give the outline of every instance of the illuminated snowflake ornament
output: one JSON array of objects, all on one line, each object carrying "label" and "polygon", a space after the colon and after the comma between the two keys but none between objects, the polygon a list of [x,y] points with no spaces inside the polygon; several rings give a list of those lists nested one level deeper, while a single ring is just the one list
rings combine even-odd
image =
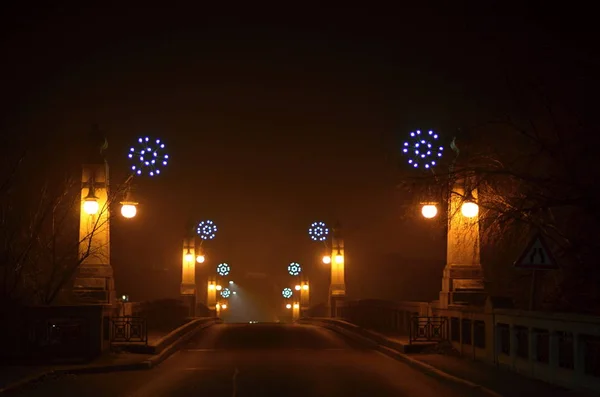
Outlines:
[{"label": "illuminated snowflake ornament", "polygon": [[224,288],[220,293],[221,297],[225,298],[229,298],[231,294],[231,290],[230,292],[229,288]]},{"label": "illuminated snowflake ornament", "polygon": [[324,241],[328,238],[329,230],[324,222],[313,222],[310,227],[308,231],[310,238],[315,241]]},{"label": "illuminated snowflake ornament", "polygon": [[292,289],[287,287],[282,290],[282,296],[286,299],[290,299],[292,297],[293,293]]},{"label": "illuminated snowflake ornament", "polygon": [[140,176],[144,174],[151,176],[159,175],[163,167],[167,166],[169,157],[165,152],[165,144],[159,139],[154,139],[147,137],[139,138],[136,147],[131,147],[128,154],[128,158],[135,163],[130,167],[134,174]]},{"label": "illuminated snowflake ornament", "polygon": [[207,221],[201,221],[198,225],[197,229],[197,233],[200,237],[201,239],[206,240],[210,240],[214,239],[215,236],[217,231],[217,227],[215,223],[214,222],[210,220],[205,220]]},{"label": "illuminated snowflake ornament", "polygon": [[221,276],[227,276],[230,272],[230,266],[226,263],[220,263],[217,267],[217,273]]},{"label": "illuminated snowflake ornament", "polygon": [[408,158],[408,162],[412,167],[417,168],[431,169],[438,164],[437,163],[442,156],[444,148],[438,143],[439,135],[430,129],[428,132],[417,130],[410,133],[410,139],[403,144],[402,151]]},{"label": "illuminated snowflake ornament", "polygon": [[293,276],[298,276],[301,272],[302,270],[300,264],[295,262],[292,262],[288,267],[288,273]]}]

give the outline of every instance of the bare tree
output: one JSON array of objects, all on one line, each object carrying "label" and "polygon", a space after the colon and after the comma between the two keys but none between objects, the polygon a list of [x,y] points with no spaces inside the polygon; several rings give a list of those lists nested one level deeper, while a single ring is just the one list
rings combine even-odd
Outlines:
[{"label": "bare tree", "polygon": [[[411,206],[413,213],[416,203],[433,199],[438,202],[446,203],[454,185],[467,180],[467,190],[477,188],[479,197],[482,249],[494,254],[487,264],[506,270],[512,268],[512,261],[534,231],[543,234],[551,243],[560,264],[559,270],[546,273],[546,307],[556,310],[583,311],[600,303],[600,294],[597,288],[600,276],[594,269],[596,262],[593,252],[600,236],[598,203],[600,191],[594,184],[599,170],[593,166],[597,156],[594,149],[598,140],[588,140],[589,130],[582,123],[558,114],[548,101],[542,100],[541,105],[545,118],[517,118],[509,117],[466,131],[458,132],[452,156],[446,159],[448,167],[417,175],[408,171],[402,176],[401,187],[409,192],[415,201],[406,204]],[[514,278],[509,281],[513,284],[519,273],[512,272]]]},{"label": "bare tree", "polygon": [[[20,159],[12,167],[8,167],[0,185],[0,291],[3,302],[19,302],[23,304],[51,304],[56,301],[60,291],[71,282],[79,266],[88,258],[99,254],[102,248],[92,243],[95,234],[105,226],[106,217],[97,216],[87,235],[80,240],[79,231],[79,214],[81,203],[81,185],[79,173],[74,173],[61,179],[48,178],[38,183],[18,183],[28,178],[28,174],[19,167]],[[122,189],[118,188],[109,193],[107,205],[99,209],[99,215],[106,213],[111,205],[117,201],[123,193]]]}]

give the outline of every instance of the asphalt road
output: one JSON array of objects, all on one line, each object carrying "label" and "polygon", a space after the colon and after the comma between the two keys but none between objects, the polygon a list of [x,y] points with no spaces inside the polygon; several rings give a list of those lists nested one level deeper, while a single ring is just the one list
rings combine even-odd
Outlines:
[{"label": "asphalt road", "polygon": [[205,396],[261,397],[272,396],[282,397],[337,396],[385,396],[450,397],[481,396],[477,391],[437,379],[401,362],[344,338],[332,331],[309,325],[260,324],[225,324],[212,326],[154,369],[146,370],[84,375],[66,375],[29,386],[11,395],[22,396],[66,396],[77,395],[89,397],[100,396],[154,397]]}]

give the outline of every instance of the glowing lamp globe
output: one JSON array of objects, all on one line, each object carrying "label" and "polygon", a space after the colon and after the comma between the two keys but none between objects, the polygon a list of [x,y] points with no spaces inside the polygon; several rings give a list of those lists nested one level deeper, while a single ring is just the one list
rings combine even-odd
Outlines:
[{"label": "glowing lamp globe", "polygon": [[426,218],[430,219],[436,216],[438,211],[437,212],[437,207],[433,204],[424,204],[422,208],[422,215]]},{"label": "glowing lamp globe", "polygon": [[293,308],[295,309],[299,308],[299,304],[298,303],[294,303]]},{"label": "glowing lamp globe", "polygon": [[336,254],[335,260],[337,264],[339,264],[343,263],[344,259],[343,255],[339,254],[337,256]]},{"label": "glowing lamp globe", "polygon": [[299,291],[301,288],[301,286],[300,285],[296,285],[295,288],[295,290]]},{"label": "glowing lamp globe", "polygon": [[191,253],[187,253],[185,256],[186,263],[187,262],[192,262],[194,259],[193,255]]},{"label": "glowing lamp globe", "polygon": [[323,256],[322,261],[325,264],[330,264],[331,262],[331,257],[332,256],[327,255]]},{"label": "glowing lamp globe", "polygon": [[227,304],[222,304],[221,307],[223,309],[227,309]]},{"label": "glowing lamp globe", "polygon": [[221,285],[217,285],[216,288],[217,291],[221,291],[222,290],[222,286]]},{"label": "glowing lamp globe", "polygon": [[94,215],[98,213],[99,209],[99,204],[96,198],[86,198],[83,205],[83,209],[86,214],[90,215]]},{"label": "glowing lamp globe", "polygon": [[286,303],[286,309],[291,309],[292,307],[292,305],[288,303],[287,305]]},{"label": "glowing lamp globe", "polygon": [[203,255],[198,255],[196,258],[196,262],[199,263],[204,263],[205,261],[205,256]]},{"label": "glowing lamp globe", "polygon": [[127,218],[131,218],[135,217],[137,213],[137,209],[135,204],[131,203],[123,203],[121,209],[121,213],[123,217]]},{"label": "glowing lamp globe", "polygon": [[305,284],[302,286],[303,290],[308,290],[309,288],[308,284]]},{"label": "glowing lamp globe", "polygon": [[478,215],[478,211],[479,209],[477,204],[473,202],[470,201],[464,202],[461,207],[461,211],[463,215],[464,216],[468,218],[472,218]]}]

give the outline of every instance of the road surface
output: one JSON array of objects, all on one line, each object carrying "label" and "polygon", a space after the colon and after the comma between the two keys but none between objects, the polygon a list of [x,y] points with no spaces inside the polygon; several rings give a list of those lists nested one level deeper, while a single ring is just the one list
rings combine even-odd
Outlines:
[{"label": "road surface", "polygon": [[210,396],[255,397],[370,396],[464,397],[481,395],[475,390],[439,380],[403,363],[344,338],[335,332],[310,325],[270,324],[221,324],[210,327],[157,367],[150,370],[145,370],[83,375],[66,375],[29,386],[10,395],[23,396],[72,396],[149,397]]}]

